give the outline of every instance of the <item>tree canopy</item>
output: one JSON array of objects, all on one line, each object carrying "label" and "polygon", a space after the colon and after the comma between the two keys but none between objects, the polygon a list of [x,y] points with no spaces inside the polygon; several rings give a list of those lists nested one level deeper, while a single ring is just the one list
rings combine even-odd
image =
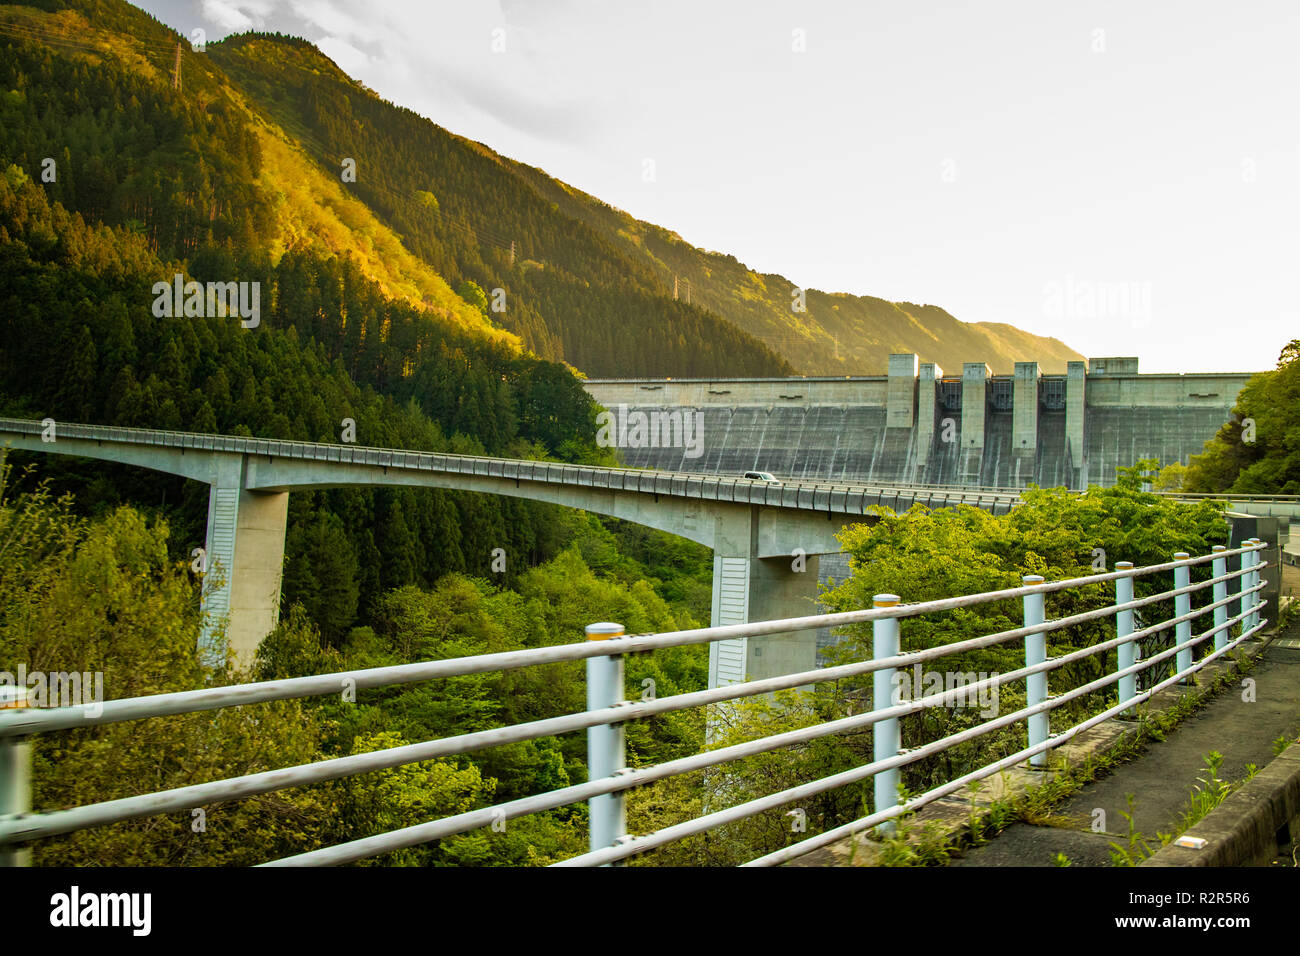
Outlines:
[{"label": "tree canopy", "polygon": [[1185,483],[1188,491],[1252,494],[1300,494],[1300,339],[1293,339],[1282,349],[1276,369],[1254,375],[1240,393],[1231,418],[1205,446],[1203,453],[1191,458]]}]

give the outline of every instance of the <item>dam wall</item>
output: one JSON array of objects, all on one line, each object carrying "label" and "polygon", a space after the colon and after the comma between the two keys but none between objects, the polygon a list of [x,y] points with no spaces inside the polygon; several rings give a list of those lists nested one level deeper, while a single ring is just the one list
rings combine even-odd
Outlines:
[{"label": "dam wall", "polygon": [[1134,357],[1097,358],[1070,363],[1065,375],[1042,375],[1036,362],[1017,362],[1013,375],[993,376],[985,363],[968,363],[954,375],[907,352],[890,357],[889,374],[881,376],[703,379],[595,379],[585,382],[588,392],[613,415],[612,441],[627,466],[716,474],[767,471],[782,479],[818,479],[860,482],[1020,487],[1030,484],[1076,488],[1114,484],[1119,469],[1146,457],[1186,464],[1231,416],[1231,410],[1250,373],[1140,374]]}]

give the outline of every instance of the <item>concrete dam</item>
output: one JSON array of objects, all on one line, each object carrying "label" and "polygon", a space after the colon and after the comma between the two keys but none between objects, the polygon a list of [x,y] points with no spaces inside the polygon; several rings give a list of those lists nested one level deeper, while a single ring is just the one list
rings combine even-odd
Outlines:
[{"label": "concrete dam", "polygon": [[[948,376],[934,363],[920,363],[917,354],[894,354],[886,376],[711,379],[588,379],[586,389],[614,421],[609,434],[627,466],[737,476],[747,471],[766,471],[781,479],[832,479],[856,482],[1017,487],[1033,483],[1046,487],[1114,484],[1118,469],[1148,457],[1185,464],[1225,422],[1251,373],[1139,374],[1137,357],[1100,358],[1068,363],[1066,375],[1042,375],[1036,362],[1017,363],[1013,376],[994,376],[985,363],[966,363],[960,376]],[[818,585],[849,576],[847,554],[820,555]],[[838,640],[825,628],[816,633],[817,666],[826,665],[825,651]],[[715,613],[712,624],[726,623]]]},{"label": "concrete dam", "polygon": [[716,379],[588,379],[586,390],[613,415],[619,430],[614,443],[627,466],[720,474],[766,471],[785,479],[833,479],[859,482],[1020,487],[1031,484],[1082,489],[1090,484],[1113,485],[1119,469],[1147,457],[1186,464],[1230,417],[1237,395],[1253,373],[1139,374],[1137,357],[1099,358],[1069,363],[1065,375],[1042,375],[1036,362],[1016,363],[1012,376],[994,376],[985,363],[966,363],[960,376],[948,375],[934,363],[920,363],[916,354],[894,354],[885,376]]}]

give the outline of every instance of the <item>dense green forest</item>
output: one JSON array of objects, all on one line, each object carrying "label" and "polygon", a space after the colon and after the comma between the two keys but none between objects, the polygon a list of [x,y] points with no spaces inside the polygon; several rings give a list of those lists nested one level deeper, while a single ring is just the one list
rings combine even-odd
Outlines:
[{"label": "dense green forest", "polygon": [[[237,66],[253,88],[265,85],[245,39],[231,42],[229,55],[185,54],[182,90],[173,90],[168,73],[176,34],[124,2],[38,4],[58,15],[33,15],[30,7],[0,7],[0,123],[8,132],[0,149],[0,325],[0,410],[9,415],[338,442],[345,418],[354,420],[358,444],[583,461],[612,461],[594,446],[594,406],[569,368],[522,350],[511,323],[543,353],[556,353],[529,302],[539,295],[570,316],[564,335],[615,355],[671,363],[653,371],[781,373],[789,368],[725,323],[656,293],[647,279],[610,258],[598,237],[500,180],[445,145],[455,138],[410,115],[371,143],[347,143],[349,151],[391,150],[363,163],[355,188],[373,202],[384,196],[423,269],[406,285],[383,270],[384,226],[331,194],[321,171],[303,155],[287,158],[289,135],[267,136],[271,124],[217,64]],[[381,594],[404,585],[430,586],[449,571],[486,574],[495,548],[509,555],[503,582],[559,553],[558,510],[537,503],[428,490],[366,488],[293,495],[284,591],[287,604],[302,603],[331,642],[370,620]],[[131,501],[166,516],[176,557],[202,543],[207,503],[202,485],[127,469],[49,459],[38,466],[88,514]],[[156,318],[152,285],[180,273],[193,280],[258,282],[262,312],[256,329],[222,318]],[[311,46],[273,37],[264,42],[291,114],[326,121],[346,79],[333,68],[319,75],[294,64],[329,65]],[[513,209],[537,235],[520,245],[518,285],[488,271],[474,236],[443,225],[477,204]],[[413,186],[419,156],[438,155],[441,202],[411,187],[410,204],[394,203],[391,190]],[[502,282],[509,288],[507,311],[498,314],[485,294]],[[373,98],[357,96],[358,109],[394,112]],[[310,184],[303,192],[285,193],[288,182]],[[545,268],[530,257],[550,248]]]},{"label": "dense green forest", "polygon": [[[371,272],[385,271],[391,291],[416,287],[418,304],[473,326],[514,331],[537,356],[568,362],[593,374],[649,375],[786,374],[793,369],[753,337],[708,311],[674,300],[649,274],[583,223],[565,216],[483,150],[365,92],[304,40],[259,36],[236,37],[183,56],[181,91],[168,83],[174,34],[144,14],[118,3],[86,0],[59,6],[66,28],[82,13],[88,26],[82,45],[97,53],[0,34],[5,49],[0,86],[9,91],[3,116],[9,138],[0,159],[36,174],[47,157],[54,159],[57,179],[47,184],[50,198],[91,221],[137,229],[162,259],[187,261],[215,247],[231,254],[225,261],[210,255],[202,264],[225,280],[263,272],[268,253],[303,248],[361,258]],[[465,301],[452,301],[446,292],[476,288],[504,292],[476,321]],[[401,245],[404,271],[374,252],[385,243]],[[17,32],[56,30],[48,21],[20,20]],[[353,159],[352,178],[342,177],[341,159]]]},{"label": "dense green forest", "polygon": [[1191,459],[1185,481],[1189,491],[1253,494],[1300,494],[1300,339],[1293,339],[1282,349],[1276,369],[1255,375],[1242,390],[1233,411],[1233,419],[1223,425],[1213,439],[1207,442],[1203,453]]},{"label": "dense green forest", "polygon": [[[171,34],[124,4],[83,4],[95,22],[68,47],[0,34],[0,118],[7,132],[0,167],[0,413],[15,416],[338,442],[349,418],[362,445],[612,463],[594,443],[596,408],[569,367],[534,355],[494,323],[480,286],[464,280],[455,292],[431,269],[408,288],[380,269],[372,252],[313,241],[284,242],[286,228],[330,224],[322,213],[270,209],[262,159],[277,148],[254,135],[231,90],[201,70],[189,71],[183,97],[129,55],[132,41]],[[281,628],[265,642],[254,670],[206,670],[197,662],[198,585],[186,558],[204,538],[208,489],[203,484],[98,462],[12,453],[0,522],[7,555],[0,592],[0,660],[34,670],[103,672],[109,697],[575,640],[589,621],[615,616],[642,630],[695,626],[709,614],[710,557],[705,549],[648,530],[532,502],[426,489],[344,489],[291,495]],[[236,714],[58,735],[38,743],[36,806],[49,808],[124,795],[146,776],[166,787],[557,712],[583,694],[579,668],[554,668],[363,697],[357,704],[297,702],[269,708],[252,723]],[[42,844],[38,863],[250,863],[584,776],[582,742],[576,738],[495,750],[477,759],[409,768],[324,788],[213,809],[212,839],[185,842],[189,819],[112,827]],[[383,863],[535,864],[575,852],[587,834],[581,808],[522,823],[497,839],[474,835]],[[192,280],[258,282],[262,313],[252,329],[229,317],[157,316],[152,286],[179,273]],[[703,733],[697,718],[655,720],[630,738],[633,751],[651,760],[695,751]],[[694,649],[637,663],[666,692],[704,686],[708,652]],[[345,220],[352,234],[383,240],[373,220]],[[492,572],[494,550],[506,553],[506,571]]]},{"label": "dense green forest", "polygon": [[[573,460],[596,460],[594,407],[576,379],[563,368],[457,332],[404,303],[384,299],[349,262],[291,254],[259,274],[270,306],[260,328],[247,331],[230,318],[157,320],[149,315],[150,283],[162,268],[139,237],[122,228],[93,227],[49,204],[41,188],[12,166],[0,182],[2,332],[7,346],[0,352],[0,408],[14,416],[338,442],[344,418],[355,420],[357,442],[370,445],[534,457],[558,454]],[[326,635],[338,638],[386,590],[408,584],[429,584],[448,571],[487,572],[495,547],[511,555],[507,575],[557,553],[556,508],[528,502],[430,490],[366,488],[293,495],[285,594],[313,608]],[[88,511],[131,500],[163,509],[174,524],[173,548],[179,555],[202,543],[207,511],[207,487],[175,477],[55,458],[40,463]],[[324,592],[357,596],[313,607]]]}]

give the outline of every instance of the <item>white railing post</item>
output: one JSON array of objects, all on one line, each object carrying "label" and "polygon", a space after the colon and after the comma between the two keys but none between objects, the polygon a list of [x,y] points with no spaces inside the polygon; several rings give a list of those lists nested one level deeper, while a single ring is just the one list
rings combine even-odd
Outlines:
[{"label": "white railing post", "polygon": [[[874,723],[872,732],[874,762],[897,756],[901,747],[900,718],[894,717]],[[872,623],[873,643],[873,661],[898,656],[900,644],[898,618],[876,618]],[[901,776],[899,767],[876,773],[873,778],[874,796],[874,812],[878,813],[897,806]],[[896,668],[885,668],[873,672],[873,710],[883,710],[893,705]],[[899,595],[881,593],[873,597],[873,608],[896,607],[901,601]],[[882,832],[891,833],[895,831],[895,822],[891,819],[879,825]]]},{"label": "white railing post", "polygon": [[[1253,579],[1255,585],[1261,585],[1263,581],[1265,554],[1265,542],[1257,536],[1254,540],[1255,545]],[[1254,613],[1253,621],[1256,626],[1262,621],[1264,611],[1265,597],[1262,591],[1257,594],[1260,609]]]},{"label": "white railing post", "polygon": [[[1178,622],[1175,627],[1176,645],[1178,649],[1176,656],[1176,668],[1179,673],[1187,672],[1192,664],[1192,649],[1190,645],[1192,629],[1191,620]],[[1190,565],[1182,564],[1174,569],[1174,584],[1176,590],[1190,585]],[[1191,612],[1191,592],[1175,595],[1175,616],[1180,617]],[[1177,552],[1174,556],[1175,561],[1187,561],[1191,556],[1186,552]],[[1190,677],[1184,677],[1179,683],[1190,682]]]},{"label": "white railing post", "polygon": [[[1255,584],[1264,584],[1264,562],[1268,560],[1269,545],[1262,537],[1258,537],[1254,539],[1256,544],[1255,559]],[[1255,615],[1255,624],[1260,623],[1269,610],[1268,603],[1268,598],[1261,590],[1260,595],[1260,613]]]},{"label": "white railing post", "polygon": [[[1231,610],[1235,606],[1236,616],[1242,615],[1246,612],[1245,590],[1247,586],[1248,573],[1240,573],[1232,582],[1232,592],[1235,596],[1234,604],[1229,606]],[[1242,554],[1237,557],[1239,571],[1247,572],[1249,564],[1249,555]],[[1245,617],[1241,617],[1240,623],[1236,626],[1239,634],[1244,633],[1247,628],[1247,623]]]},{"label": "white railing post", "polygon": [[[1263,584],[1263,579],[1266,545],[1263,539],[1257,537],[1254,539],[1257,549],[1254,554],[1255,561],[1254,580],[1256,585]],[[1258,596],[1262,608],[1254,614],[1254,624],[1259,624],[1266,609],[1264,592],[1261,591]]]},{"label": "white railing post", "polygon": [[[1263,584],[1263,579],[1265,555],[1265,543],[1263,539],[1257,537],[1253,539],[1256,546],[1254,557],[1253,584],[1258,585]],[[1262,590],[1257,596],[1261,606],[1260,610],[1256,611],[1253,616],[1253,625],[1258,625],[1261,621],[1265,609],[1263,605],[1266,599]]]},{"label": "white railing post", "polygon": [[[1024,595],[1023,600],[1024,625],[1029,626],[1041,624],[1045,622],[1045,596],[1042,592]],[[1027,706],[1033,706],[1047,701],[1048,685],[1046,670],[1026,676]],[[1028,716],[1028,741],[1030,747],[1046,742],[1050,732],[1050,719],[1047,711]],[[1046,662],[1046,633],[1040,632],[1025,636],[1025,655],[1026,667]],[[1037,769],[1045,769],[1047,762],[1046,751],[1031,755],[1030,766]],[[1044,578],[1039,575],[1024,575],[1021,581],[1027,586],[1044,583]]]},{"label": "white railing post", "polygon": [[[586,667],[588,712],[616,706],[624,700],[624,662],[621,654],[587,658]],[[625,737],[622,725],[607,724],[587,728],[588,760],[588,778],[593,781],[613,776],[625,767]],[[626,833],[626,810],[624,793],[616,792],[589,797],[589,842],[592,851],[614,846]],[[624,636],[623,625],[615,623],[597,623],[585,627],[587,640],[606,640]]]},{"label": "white railing post", "polygon": [[[1228,619],[1228,606],[1225,602],[1228,596],[1228,581],[1219,581],[1213,587],[1213,600],[1217,605],[1214,611],[1214,625],[1216,629],[1214,647],[1216,651],[1221,650],[1227,645],[1228,637],[1226,623]],[[1216,578],[1221,577],[1227,573],[1227,559],[1221,555],[1227,548],[1221,544],[1212,547],[1212,552],[1218,555],[1212,562],[1212,576]]]},{"label": "white railing post", "polygon": [[[23,737],[0,737],[0,819],[29,813],[31,809],[31,758],[30,743]],[[31,704],[31,691],[27,686],[0,685],[0,710],[28,708]],[[30,867],[31,850],[20,846],[0,847],[0,867]]]},{"label": "white railing post", "polygon": [[[1242,554],[1242,566],[1249,569],[1242,577],[1242,587],[1243,591],[1254,587],[1258,582],[1259,573],[1256,569],[1258,555],[1256,551],[1252,550]],[[1243,619],[1242,626],[1244,631],[1253,628],[1258,622],[1258,614],[1252,610]],[[1240,612],[1245,613],[1249,608],[1253,608],[1256,602],[1256,597],[1254,593],[1244,594],[1244,599],[1241,605]],[[1244,546],[1253,547],[1256,539],[1252,538],[1244,542]]]},{"label": "white railing post", "polygon": [[[1117,646],[1117,670],[1122,671],[1136,663],[1137,659],[1137,647],[1135,641],[1127,641]],[[1126,576],[1115,579],[1116,606],[1133,602],[1134,587],[1133,576]],[[1137,673],[1121,676],[1118,681],[1118,701],[1122,704],[1132,700],[1136,694]],[[1116,637],[1124,637],[1132,634],[1134,630],[1134,613],[1132,609],[1116,611]],[[1115,564],[1116,571],[1132,570],[1134,566],[1132,562],[1122,561]],[[1124,715],[1132,715],[1132,709],[1124,711]]]},{"label": "white railing post", "polygon": [[[1252,586],[1257,587],[1263,583],[1263,540],[1257,537],[1251,540],[1256,549],[1252,554]],[[1258,626],[1262,619],[1262,608],[1252,611],[1252,627]],[[1263,603],[1263,592],[1259,592],[1252,596],[1252,605],[1256,606]]]}]

